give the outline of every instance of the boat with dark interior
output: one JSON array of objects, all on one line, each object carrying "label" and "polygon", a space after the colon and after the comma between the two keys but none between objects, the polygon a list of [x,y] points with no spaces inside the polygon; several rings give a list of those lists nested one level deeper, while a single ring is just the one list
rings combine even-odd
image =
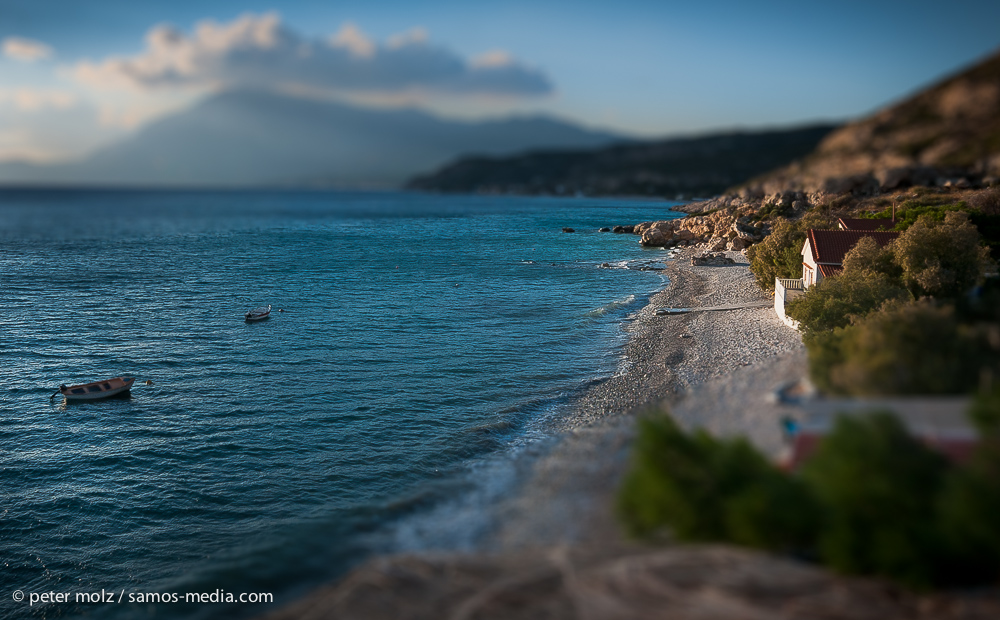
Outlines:
[{"label": "boat with dark interior", "polygon": [[117,377],[109,379],[83,384],[68,386],[64,384],[59,386],[59,392],[68,400],[94,400],[106,398],[130,391],[135,381],[134,377]]}]

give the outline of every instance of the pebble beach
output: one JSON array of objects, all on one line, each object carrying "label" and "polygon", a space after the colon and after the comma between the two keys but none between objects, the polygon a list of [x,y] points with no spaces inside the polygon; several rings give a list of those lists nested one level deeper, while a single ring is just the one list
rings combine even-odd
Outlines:
[{"label": "pebble beach", "polygon": [[[535,579],[529,567],[561,562],[563,566],[603,565],[649,551],[625,537],[614,514],[616,489],[629,464],[629,450],[638,416],[667,410],[685,427],[702,426],[717,434],[746,436],[768,454],[777,456],[782,447],[779,419],[788,411],[769,397],[778,385],[803,378],[807,362],[800,334],[782,323],[767,304],[771,296],[756,285],[745,257],[737,251],[727,254],[736,264],[720,266],[692,266],[695,248],[686,248],[666,264],[670,283],[629,319],[626,328],[629,333],[617,374],[587,390],[563,417],[552,422],[558,438],[532,460],[517,491],[493,508],[490,532],[479,551],[471,555],[425,553],[377,558],[350,573],[345,579],[269,616],[275,618],[335,616],[340,617],[475,617],[455,611],[463,605],[475,606],[464,586],[457,592],[454,571],[467,572],[480,588],[506,588],[508,580]],[[414,589],[399,589],[392,575],[413,579]],[[663,308],[691,309],[683,314],[657,314]],[[731,310],[699,311],[715,306],[746,306]],[[372,596],[378,598],[377,611],[371,607]],[[574,613],[555,617],[581,617]],[[532,597],[531,587],[522,596]],[[595,617],[616,617],[599,613]]]}]

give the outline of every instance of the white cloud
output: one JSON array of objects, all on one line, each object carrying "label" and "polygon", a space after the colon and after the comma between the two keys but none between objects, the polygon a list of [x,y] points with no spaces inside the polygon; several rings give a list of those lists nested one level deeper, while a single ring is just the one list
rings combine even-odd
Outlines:
[{"label": "white cloud", "polygon": [[67,109],[78,103],[78,97],[74,94],[64,90],[25,88],[17,88],[15,89],[0,89],[0,104],[10,104],[23,111],[36,111],[44,108]]},{"label": "white cloud", "polygon": [[426,32],[418,28],[391,38],[381,46],[351,23],[326,40],[309,40],[288,28],[276,14],[247,15],[224,25],[210,21],[200,22],[190,36],[169,26],[158,26],[147,33],[145,50],[136,56],[111,58],[97,63],[83,62],[74,67],[75,78],[86,84],[101,88],[127,85],[142,90],[163,87],[217,88],[222,87],[306,87],[351,96],[365,95],[390,96],[418,93],[429,95],[478,95],[513,97],[545,95],[553,90],[545,74],[521,64],[509,55],[487,55],[485,60],[470,61],[445,48],[430,43]]},{"label": "white cloud", "polygon": [[342,48],[348,50],[352,55],[362,58],[370,58],[375,55],[376,47],[376,43],[369,38],[355,25],[351,23],[347,23],[334,35],[330,39],[330,46],[337,48]]},{"label": "white cloud", "polygon": [[32,62],[46,58],[51,56],[53,52],[52,48],[41,42],[25,38],[15,37],[8,37],[3,40],[2,47],[3,56],[25,62]]},{"label": "white cloud", "polygon": [[470,62],[470,66],[478,68],[505,67],[514,64],[514,60],[510,54],[502,50],[494,50],[475,57]]}]

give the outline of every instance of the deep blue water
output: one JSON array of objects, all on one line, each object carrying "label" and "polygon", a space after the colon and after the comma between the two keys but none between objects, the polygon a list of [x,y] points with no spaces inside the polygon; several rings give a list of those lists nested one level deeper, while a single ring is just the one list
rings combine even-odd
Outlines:
[{"label": "deep blue water", "polygon": [[[668,203],[582,199],[429,196],[408,194],[105,192],[50,191],[0,193],[0,609],[27,616],[150,617],[261,613],[263,606],[12,604],[11,592],[127,592],[271,592],[281,604],[377,551],[470,544],[475,528],[407,529],[404,523],[476,484],[476,466],[538,439],[583,385],[615,372],[624,319],[665,283],[657,267],[666,253],[638,247],[636,236],[596,232],[599,227],[672,217]],[[139,378],[130,398],[77,405],[49,398],[57,386],[125,374]],[[248,325],[241,317],[248,308],[269,303],[275,310],[268,321]]]}]

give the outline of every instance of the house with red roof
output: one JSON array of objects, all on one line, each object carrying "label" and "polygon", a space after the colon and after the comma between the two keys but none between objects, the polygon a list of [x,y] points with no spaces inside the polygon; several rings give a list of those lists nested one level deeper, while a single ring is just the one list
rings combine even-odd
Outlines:
[{"label": "house with red roof", "polygon": [[780,319],[788,325],[797,329],[797,323],[785,314],[784,307],[787,302],[802,294],[811,286],[826,278],[842,272],[844,256],[864,237],[871,237],[883,248],[898,237],[900,233],[895,231],[864,229],[850,229],[849,226],[876,226],[884,228],[884,222],[894,222],[890,220],[881,220],[882,224],[854,224],[858,222],[880,222],[880,220],[862,220],[840,219],[841,230],[826,230],[810,229],[801,252],[803,268],[801,279],[775,279],[775,310]]},{"label": "house with red roof", "polygon": [[871,237],[883,248],[898,237],[900,233],[895,231],[845,230],[824,230],[810,229],[801,253],[803,258],[803,288],[807,289],[825,278],[840,273],[843,269],[842,263],[845,255],[864,237]]}]

